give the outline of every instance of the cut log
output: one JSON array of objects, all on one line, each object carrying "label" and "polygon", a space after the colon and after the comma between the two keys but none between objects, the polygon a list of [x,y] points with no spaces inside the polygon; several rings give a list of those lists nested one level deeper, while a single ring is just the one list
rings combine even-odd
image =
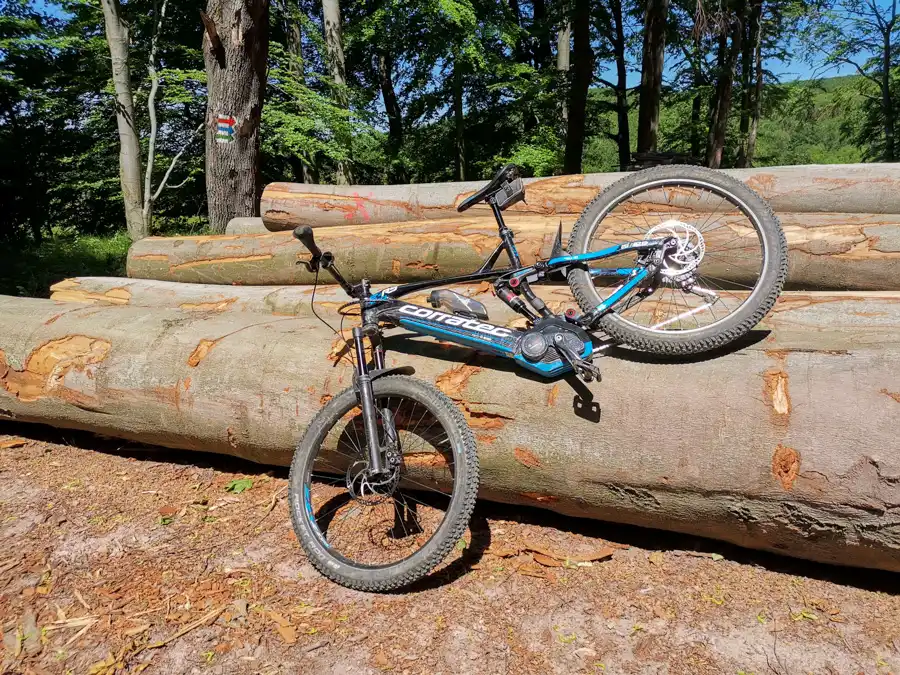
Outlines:
[{"label": "cut log", "polygon": [[[316,234],[321,248],[335,252],[337,264],[347,278],[355,282],[365,276],[376,283],[389,284],[467,274],[477,269],[498,243],[496,225],[491,218],[472,217],[422,222],[327,228]],[[790,246],[789,288],[805,290],[900,290],[900,215],[820,213],[784,213],[780,217]],[[297,261],[309,259],[308,251],[287,232],[260,234],[164,238],[149,237],[133,245],[128,253],[128,277],[196,283],[259,285],[308,284],[316,277]],[[559,217],[519,216],[509,221],[525,265],[550,255]],[[617,216],[605,219],[604,241],[629,241],[640,237],[636,225],[647,228],[642,218]],[[740,284],[748,284],[747,270],[728,265],[728,260],[720,258],[714,267],[712,257],[704,264],[703,273]],[[734,237],[725,218],[713,229],[705,233],[709,250],[716,246],[716,237]],[[331,283],[330,275],[321,274],[320,282]],[[570,229],[575,217],[563,227]]]},{"label": "cut log", "polygon": [[[484,496],[509,503],[534,505],[570,515],[669,529],[820,561],[900,571],[900,461],[896,456],[900,382],[900,293],[827,295],[789,294],[740,351],[708,355],[688,361],[664,362],[622,349],[599,361],[604,380],[576,390],[569,381],[540,381],[497,359],[400,333],[389,336],[389,364],[415,364],[418,376],[433,382],[457,402],[477,434]],[[341,341],[310,317],[269,317],[251,312],[203,312],[78,304],[0,297],[0,410],[6,418],[91,431],[163,446],[231,454],[264,463],[288,464],[294,442],[321,405],[352,381]]]},{"label": "cut log", "polygon": [[264,234],[268,231],[263,222],[262,218],[258,217],[238,217],[230,220],[226,227],[225,232],[226,235],[241,234]]},{"label": "cut log", "polygon": [[[51,300],[62,303],[69,303],[175,309],[190,313],[203,312],[253,312],[278,316],[311,316],[310,305],[314,290],[309,286],[225,286],[209,284],[190,284],[150,280],[107,277],[81,277],[65,280],[51,286]],[[350,299],[339,286],[319,286],[315,295],[316,307],[336,311]],[[567,286],[541,286],[534,290],[549,303],[564,303],[568,306],[576,306]],[[490,293],[489,287],[483,284],[452,286],[455,291],[464,295],[481,297]],[[411,302],[427,305],[428,291],[404,297]],[[552,305],[560,309],[562,305]]]},{"label": "cut log", "polygon": [[[381,186],[359,185],[342,186],[278,183],[269,184],[262,194],[261,211],[266,227],[273,231],[292,229],[299,225],[318,227],[371,223],[385,223],[444,218],[457,218],[456,205],[482,187],[486,181]],[[900,213],[900,164],[858,164],[775,167],[729,170],[725,172],[745,182],[767,200],[776,212]],[[513,206],[508,213],[543,215],[578,215],[601,190],[627,174],[609,173],[526,179],[526,202]],[[473,207],[474,212],[490,213],[489,206],[483,204]]]}]

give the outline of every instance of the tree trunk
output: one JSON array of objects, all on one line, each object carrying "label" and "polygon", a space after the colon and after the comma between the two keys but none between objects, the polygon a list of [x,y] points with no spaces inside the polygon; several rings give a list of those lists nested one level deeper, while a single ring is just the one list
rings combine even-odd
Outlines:
[{"label": "tree trunk", "polygon": [[[497,244],[496,225],[491,217],[465,218],[380,225],[333,227],[317,229],[317,240],[322,250],[332,250],[344,275],[354,283],[365,277],[376,283],[392,284],[468,274],[477,269]],[[802,214],[783,212],[779,214],[788,239],[790,268],[789,288],[831,290],[900,290],[900,258],[896,254],[896,242],[900,236],[900,215],[848,214]],[[296,262],[310,258],[306,249],[287,232],[209,237],[149,237],[133,245],[128,253],[127,270],[129,277],[195,283],[266,285],[313,283],[315,276]],[[549,256],[560,216],[510,215],[507,221],[513,231],[523,264],[531,264]],[[631,242],[652,223],[676,216],[700,228],[709,217],[709,212],[686,209],[673,213],[671,205],[663,214],[610,215],[603,221],[603,241]],[[704,261],[703,275],[745,287],[756,281],[755,271],[709,256]],[[720,250],[735,238],[729,227],[741,226],[733,218],[721,217],[715,227],[703,230],[709,252]]]},{"label": "tree trunk", "polygon": [[454,60],[453,75],[453,108],[455,131],[455,176],[458,181],[466,181],[467,167],[465,144],[465,131],[463,85],[462,67],[460,63],[460,58],[457,53]]},{"label": "tree trunk", "polygon": [[757,43],[755,49],[755,62],[754,91],[751,120],[747,143],[747,153],[746,162],[748,167],[753,165],[753,161],[755,157],[755,151],[761,114],[763,87],[762,48],[761,38],[762,34],[762,26],[757,34]]},{"label": "tree trunk", "polygon": [[[570,381],[540,381],[520,377],[495,359],[464,349],[388,335],[389,365],[415,364],[417,377],[433,382],[455,401],[477,437],[483,497],[546,508],[568,515],[667,529],[819,561],[900,571],[900,535],[894,523],[900,465],[887,449],[895,446],[900,345],[897,321],[862,322],[857,315],[894,317],[898,296],[828,297],[801,295],[784,297],[760,329],[769,331],[766,340],[715,358],[661,364],[621,352],[603,360],[604,382],[574,388]],[[324,402],[351,384],[351,370],[339,339],[312,317],[266,317],[253,312],[185,312],[181,310],[88,306],[22,298],[0,298],[0,409],[6,418],[102,433],[148,444],[228,454],[268,464],[287,465],[299,435]],[[502,312],[501,303],[484,293],[489,311]]]},{"label": "tree trunk", "polygon": [[740,127],[740,146],[736,166],[740,168],[748,167],[752,159],[752,154],[750,150],[750,131],[757,108],[756,95],[756,63],[758,51],[761,47],[761,18],[762,0],[752,0],[750,17],[744,29],[744,40],[742,45],[741,66],[741,75],[742,93]]},{"label": "tree trunk", "polygon": [[259,172],[260,160],[260,125],[266,85],[269,25],[268,0],[208,0],[207,11],[203,16],[206,29],[203,42],[207,76],[208,99],[206,137],[206,180],[210,227],[215,232],[224,232],[226,225],[232,218],[258,215],[259,197],[262,189]]},{"label": "tree trunk", "polygon": [[138,133],[135,127],[134,105],[128,61],[129,47],[129,30],[123,18],[118,0],[101,0],[105,24],[105,29],[111,57],[113,82],[116,95],[116,116],[120,147],[120,179],[127,229],[132,240],[136,241],[149,235],[143,215],[143,194],[141,182],[141,153]]},{"label": "tree trunk", "polygon": [[563,171],[567,174],[579,174],[582,169],[583,148],[586,132],[586,108],[589,88],[593,80],[593,52],[590,41],[590,0],[574,0],[574,7],[572,19],[574,58],[573,74],[568,104],[568,112],[566,142]]},{"label": "tree trunk", "polygon": [[644,18],[644,34],[642,68],[639,103],[637,153],[653,152],[657,150],[660,104],[665,52],[665,34],[669,0],[648,0]]},{"label": "tree trunk", "polygon": [[[262,200],[263,222],[269,231],[291,230],[304,224],[319,228],[346,225],[461,218],[455,207],[483,186],[483,182],[449,183],[385,186],[357,185],[352,186],[310,185],[291,183],[272,183],[266,187]],[[864,214],[900,214],[900,168],[895,164],[870,163],[850,165],[821,165],[802,167],[774,167],[724,171],[758,192],[778,214],[792,212]],[[595,173],[562,177],[525,179],[527,201],[514,204],[506,213],[513,217],[522,214],[567,216],[565,224],[571,224],[600,191],[625,175],[621,173]],[[466,211],[466,216],[491,216],[489,205],[479,204]]]},{"label": "tree trunk", "polygon": [[707,149],[707,165],[711,168],[716,169],[720,168],[722,163],[727,132],[728,120],[731,107],[734,73],[738,55],[741,50],[743,30],[743,16],[741,13],[736,19],[732,30],[731,47],[727,48],[727,34],[723,34],[720,40],[720,62],[722,66],[719,71],[718,76],[715,110],[710,128],[709,143]]},{"label": "tree trunk", "polygon": [[884,121],[885,146],[883,157],[883,162],[893,162],[895,158],[894,119],[893,99],[891,93],[891,77],[893,52],[891,42],[891,31],[885,31],[882,54],[882,105]]},{"label": "tree trunk", "polygon": [[631,146],[629,124],[629,112],[627,82],[627,58],[626,51],[627,45],[624,30],[624,24],[621,0],[610,0],[610,6],[614,25],[612,42],[614,51],[617,77],[615,93],[616,97],[617,123],[617,141],[619,164],[620,171],[626,171],[630,165],[631,155]]},{"label": "tree trunk", "polygon": [[[568,73],[570,66],[571,24],[567,23],[558,31],[557,40],[557,70],[563,83],[568,84]],[[567,87],[561,90],[568,93],[560,97],[561,113],[561,118],[565,124],[568,122],[568,105],[567,101],[569,88]]]},{"label": "tree trunk", "polygon": [[378,58],[378,64],[380,85],[385,109],[388,119],[388,183],[406,183],[406,176],[399,155],[403,146],[403,125],[402,112],[395,92],[392,73],[393,69],[393,57],[387,49],[381,49]]},{"label": "tree trunk", "polygon": [[547,13],[545,0],[532,0],[533,11],[532,34],[536,36],[533,65],[537,69],[541,70],[551,65],[551,49],[549,28],[547,24]]},{"label": "tree trunk", "polygon": [[[328,53],[328,59],[335,85],[335,98],[339,106],[343,108],[348,108],[348,101],[346,93],[346,78],[345,61],[342,38],[342,24],[339,0],[322,0],[324,35]],[[349,162],[338,160],[335,177],[337,184],[344,185],[352,183],[352,177]],[[340,138],[339,140],[349,154],[350,138]]]}]

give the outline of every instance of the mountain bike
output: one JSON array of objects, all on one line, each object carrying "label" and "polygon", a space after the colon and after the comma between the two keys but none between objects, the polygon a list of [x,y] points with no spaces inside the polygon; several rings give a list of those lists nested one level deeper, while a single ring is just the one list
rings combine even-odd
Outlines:
[{"label": "mountain bike", "polygon": [[[561,223],[548,259],[524,266],[502,212],[525,197],[525,188],[515,166],[507,165],[482,189],[458,205],[460,213],[480,202],[489,204],[498,225],[499,244],[479,270],[463,276],[408,283],[374,291],[366,278],[352,285],[340,274],[333,255],[317,248],[311,227],[298,227],[294,234],[313,256],[305,264],[317,274],[324,268],[353,300],[341,309],[358,312],[360,324],[352,329],[353,385],[327,402],[307,427],[293,457],[289,482],[289,502],[294,529],[311,563],[325,576],[344,586],[367,591],[386,591],[410,585],[435,569],[462,538],[474,507],[479,480],[475,438],[458,406],[432,384],[413,377],[414,367],[385,367],[384,329],[400,328],[510,359],[528,371],[550,378],[573,374],[587,382],[601,378],[594,360],[611,343],[663,355],[693,354],[722,346],[747,333],[770,311],[784,285],[787,269],[786,241],[780,225],[767,204],[747,186],[722,173],[691,166],[658,167],[629,175],[602,191],[582,212],[563,251]],[[438,286],[490,280],[495,296],[528,321],[524,329],[491,324],[485,305],[472,298]],[[555,280],[568,282],[581,313],[572,307],[557,315],[533,292],[532,284]],[[402,296],[433,287],[427,306],[404,302]],[[495,267],[504,253],[509,265]]]}]

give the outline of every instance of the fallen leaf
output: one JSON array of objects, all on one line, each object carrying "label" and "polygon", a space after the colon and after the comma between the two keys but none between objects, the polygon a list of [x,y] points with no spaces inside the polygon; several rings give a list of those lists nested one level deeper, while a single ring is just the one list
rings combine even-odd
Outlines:
[{"label": "fallen leaf", "polygon": [[295,644],[297,640],[296,630],[291,625],[277,625],[277,630],[285,644],[290,645]]},{"label": "fallen leaf", "polygon": [[546,567],[561,567],[564,565],[559,560],[553,557],[546,555],[542,553],[532,552],[532,557],[534,561]]},{"label": "fallen leaf", "polygon": [[662,551],[653,551],[648,558],[649,562],[654,565],[661,565],[664,561],[664,555]]},{"label": "fallen leaf", "polygon": [[542,579],[546,579],[548,575],[543,569],[533,564],[524,564],[518,567],[518,572],[523,575]]},{"label": "fallen leaf", "polygon": [[27,444],[28,440],[21,438],[12,438],[0,441],[0,449],[9,449],[21,447]]},{"label": "fallen leaf", "polygon": [[177,513],[179,509],[173,506],[162,506],[158,511],[159,515],[165,517],[169,517],[173,516]]},{"label": "fallen leaf", "polygon": [[246,478],[241,479],[234,479],[227,484],[224,491],[235,494],[239,494],[252,488],[253,484],[252,479]]},{"label": "fallen leaf", "polygon": [[612,547],[605,547],[589,554],[583,555],[570,556],[569,560],[578,563],[587,563],[605,559],[613,556],[615,551]]},{"label": "fallen leaf", "polygon": [[507,548],[491,546],[486,551],[487,554],[497,557],[504,558],[514,557],[520,553],[520,549],[516,548]]}]

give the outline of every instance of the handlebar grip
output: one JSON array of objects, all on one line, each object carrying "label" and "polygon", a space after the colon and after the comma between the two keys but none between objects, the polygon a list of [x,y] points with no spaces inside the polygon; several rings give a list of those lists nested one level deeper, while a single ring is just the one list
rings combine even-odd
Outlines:
[{"label": "handlebar grip", "polygon": [[313,229],[309,226],[298,226],[293,232],[294,237],[300,241],[310,252],[315,258],[321,258],[323,254],[316,244],[314,238]]}]

